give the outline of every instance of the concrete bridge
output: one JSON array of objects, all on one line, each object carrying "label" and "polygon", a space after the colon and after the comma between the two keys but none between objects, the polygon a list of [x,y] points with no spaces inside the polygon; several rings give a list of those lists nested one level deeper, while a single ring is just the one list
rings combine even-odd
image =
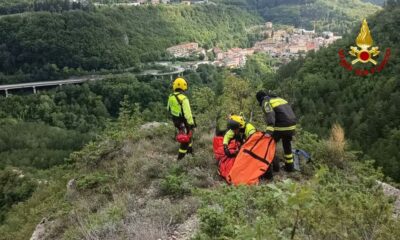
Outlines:
[{"label": "concrete bridge", "polygon": [[[67,79],[63,80],[48,81],[34,82],[14,84],[0,85],[0,91],[4,91],[7,98],[9,95],[11,90],[22,89],[31,89],[35,95],[37,92],[37,88],[44,87],[60,86],[70,84],[77,84],[85,82],[105,80],[108,76],[92,75],[93,76],[88,76],[80,78]],[[171,82],[174,75],[180,76],[185,70],[184,68],[180,67],[175,67],[175,70],[171,72],[161,73],[157,70],[148,70],[134,75],[139,76],[152,76],[156,78],[166,76],[170,76]]]},{"label": "concrete bridge", "polygon": [[37,88],[41,87],[54,86],[60,86],[70,84],[76,84],[91,81],[103,80],[106,77],[96,76],[90,76],[92,77],[80,78],[70,79],[64,80],[48,81],[36,82],[24,83],[16,84],[0,85],[0,91],[4,91],[7,98],[9,96],[9,92],[10,90],[23,89],[27,89],[31,88],[32,89],[34,94],[36,94],[37,90]]}]

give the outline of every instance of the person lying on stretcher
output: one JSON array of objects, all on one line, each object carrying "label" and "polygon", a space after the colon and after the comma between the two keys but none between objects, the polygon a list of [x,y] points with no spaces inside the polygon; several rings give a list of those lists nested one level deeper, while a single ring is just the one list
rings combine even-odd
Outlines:
[{"label": "person lying on stretcher", "polygon": [[229,143],[232,139],[234,139],[238,141],[242,144],[253,134],[256,132],[256,128],[250,123],[246,122],[242,116],[238,115],[230,115],[228,119],[227,127],[227,131],[224,136],[223,142],[225,155],[230,158],[236,157],[239,151],[239,149],[237,149],[232,152],[228,147]]}]

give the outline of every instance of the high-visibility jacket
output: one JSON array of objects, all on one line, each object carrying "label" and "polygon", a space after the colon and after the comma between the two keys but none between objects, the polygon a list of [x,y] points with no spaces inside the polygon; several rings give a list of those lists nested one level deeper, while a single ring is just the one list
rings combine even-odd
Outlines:
[{"label": "high-visibility jacket", "polygon": [[[240,129],[239,132],[238,140],[242,142],[243,142],[249,138],[252,134],[256,132],[256,128],[251,124],[250,123],[246,123],[245,126],[245,128]],[[223,143],[224,145],[228,145],[230,141],[231,140],[236,137],[235,134],[235,132],[231,129],[227,131],[224,136]],[[244,134],[244,139],[243,137]]]},{"label": "high-visibility jacket", "polygon": [[262,103],[262,109],[264,113],[265,119],[267,126],[266,132],[271,134],[275,131],[286,131],[295,130],[297,121],[296,117],[291,107],[286,100],[278,97],[265,97]]},{"label": "high-visibility jacket", "polygon": [[170,95],[168,99],[167,108],[170,113],[173,117],[186,119],[187,123],[190,125],[194,125],[194,122],[190,106],[190,104],[189,100],[183,93],[179,92],[175,92],[171,94]]}]

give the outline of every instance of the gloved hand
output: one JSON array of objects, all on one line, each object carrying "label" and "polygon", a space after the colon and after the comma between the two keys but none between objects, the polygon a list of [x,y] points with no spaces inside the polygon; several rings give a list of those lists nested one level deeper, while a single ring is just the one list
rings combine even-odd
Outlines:
[{"label": "gloved hand", "polygon": [[233,153],[231,153],[228,147],[228,145],[224,145],[224,152],[226,156],[232,158],[232,157],[236,157],[237,153],[238,155],[238,150]]}]

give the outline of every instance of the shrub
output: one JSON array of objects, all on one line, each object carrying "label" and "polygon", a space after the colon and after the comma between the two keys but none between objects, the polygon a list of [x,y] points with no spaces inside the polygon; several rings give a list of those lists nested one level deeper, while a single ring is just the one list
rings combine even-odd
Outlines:
[{"label": "shrub", "polygon": [[208,236],[212,238],[214,238],[218,237],[222,235],[227,236],[231,235],[231,229],[226,229],[228,226],[228,228],[231,226],[227,223],[229,222],[229,218],[228,214],[225,214],[221,208],[217,206],[213,206],[213,208],[206,208],[199,211],[199,215],[201,220],[201,224],[200,226],[202,231]]},{"label": "shrub", "polygon": [[30,177],[25,176],[20,172],[15,170],[7,169],[6,170],[0,170],[0,222],[2,222],[4,218],[5,213],[9,210],[12,205],[25,200],[29,198],[32,194],[36,187],[36,185]]},{"label": "shrub", "polygon": [[86,190],[95,189],[100,187],[100,188],[104,189],[106,184],[110,182],[113,178],[110,175],[98,172],[94,172],[96,173],[88,174],[77,180],[77,186],[78,190]]},{"label": "shrub", "polygon": [[339,170],[335,168],[322,168],[315,174],[314,178],[301,184],[288,180],[280,183],[248,187],[244,186],[238,187],[222,187],[212,190],[206,190],[198,192],[203,200],[202,207],[199,211],[200,215],[201,227],[197,239],[266,239],[266,235],[270,239],[364,239],[368,238],[381,239],[395,239],[400,222],[392,217],[392,206],[390,202],[376,185],[374,174],[369,175],[373,169],[368,170],[365,176],[360,166],[349,164],[350,171]]},{"label": "shrub", "polygon": [[176,175],[172,174],[168,174],[161,182],[160,187],[160,191],[162,195],[166,195],[170,196],[174,198],[181,198],[191,193],[191,185],[190,185],[188,177],[184,174]]}]

